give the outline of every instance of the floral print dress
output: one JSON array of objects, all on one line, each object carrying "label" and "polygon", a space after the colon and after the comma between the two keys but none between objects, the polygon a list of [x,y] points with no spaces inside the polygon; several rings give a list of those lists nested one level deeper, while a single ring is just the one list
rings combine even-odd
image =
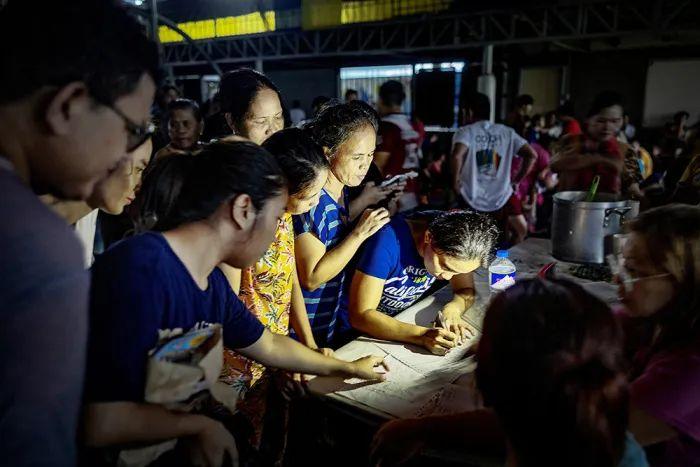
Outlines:
[{"label": "floral print dress", "polygon": [[[289,321],[295,261],[294,256],[294,233],[291,214],[286,213],[279,223],[273,242],[260,260],[253,266],[242,271],[239,297],[253,314],[273,333],[285,335],[289,335]],[[271,382],[270,371],[260,364],[250,360],[230,349],[224,349],[224,368],[221,380],[239,390],[238,410],[250,421],[254,431],[250,441],[256,448],[260,443],[263,421],[265,417],[267,394]]]}]

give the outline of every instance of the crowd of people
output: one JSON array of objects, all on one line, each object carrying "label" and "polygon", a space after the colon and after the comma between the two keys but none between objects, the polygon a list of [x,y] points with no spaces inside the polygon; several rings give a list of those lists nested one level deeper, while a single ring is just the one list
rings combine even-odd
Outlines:
[{"label": "crowd of people", "polygon": [[[0,314],[0,380],[0,445],[6,465],[208,465],[283,465],[294,401],[303,394],[307,375],[330,375],[381,382],[391,370],[379,355],[348,362],[334,357],[334,350],[360,335],[414,344],[440,356],[466,340],[478,336],[476,381],[484,408],[463,414],[394,421],[380,428],[372,445],[372,465],[396,465],[416,457],[424,447],[501,455],[510,466],[688,466],[700,464],[700,207],[700,152],[696,146],[698,126],[688,127],[688,113],[678,113],[657,142],[630,124],[619,95],[606,91],[597,96],[584,122],[577,121],[569,104],[546,116],[531,115],[533,98],[521,95],[505,124],[492,123],[489,97],[476,93],[463,99],[462,124],[447,147],[402,109],[406,95],[400,82],[387,80],[379,89],[376,109],[347,92],[345,102],[318,97],[308,118],[297,101],[288,112],[283,94],[266,75],[243,67],[224,74],[217,97],[201,106],[171,85],[159,86],[158,50],[128,13],[110,1],[80,0],[70,3],[11,0],[0,12],[0,211],[6,223],[0,231]],[[524,280],[492,299],[481,334],[460,317],[475,303],[474,270],[487,265],[498,245],[512,245],[542,231],[553,191],[586,191],[598,176],[599,191],[641,200],[644,212],[627,226],[630,235],[618,268],[621,308],[613,310],[577,285],[555,278]],[[450,284],[455,296],[440,312],[435,327],[411,325],[395,316],[435,290],[442,281]]]}]

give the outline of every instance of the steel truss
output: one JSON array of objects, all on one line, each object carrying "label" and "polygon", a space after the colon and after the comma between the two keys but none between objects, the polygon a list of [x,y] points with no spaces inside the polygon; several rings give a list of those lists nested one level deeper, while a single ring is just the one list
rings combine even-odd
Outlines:
[{"label": "steel truss", "polygon": [[331,29],[308,31],[289,29],[260,34],[201,41],[196,41],[199,48],[187,43],[164,44],[164,57],[166,65],[174,66],[207,64],[206,53],[217,63],[231,63],[281,59],[374,55],[392,53],[464,49],[492,44],[497,45],[622,37],[637,34],[646,34],[659,39],[672,35],[677,37],[686,33],[698,34],[700,22],[700,2],[686,1],[658,0],[649,2],[609,0],[561,6],[553,6],[472,13],[458,13],[406,18],[383,23],[368,23],[343,26]]}]

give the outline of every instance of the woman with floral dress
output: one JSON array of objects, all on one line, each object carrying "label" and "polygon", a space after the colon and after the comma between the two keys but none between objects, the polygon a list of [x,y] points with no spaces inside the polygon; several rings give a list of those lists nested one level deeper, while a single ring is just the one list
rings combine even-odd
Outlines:
[{"label": "woman with floral dress", "polygon": [[[236,270],[229,278],[242,301],[272,333],[287,335],[290,331],[290,325],[300,342],[313,349],[318,349],[312,333],[296,271],[292,215],[306,212],[318,203],[319,196],[328,176],[328,164],[321,147],[314,143],[301,129],[289,128],[274,134],[262,146],[275,156],[289,182],[289,199],[286,210],[278,223],[275,239],[263,256],[254,266],[243,270]],[[291,376],[283,372],[273,373],[260,364],[246,358],[232,350],[227,349],[224,354],[225,360],[223,381],[236,387],[240,392],[238,408],[248,430],[244,435],[251,447],[266,456],[280,456],[284,450],[285,431],[287,416],[286,404],[282,399],[280,391],[269,391],[270,384],[285,385],[290,389],[294,387]],[[278,444],[274,447],[262,446],[264,439]],[[274,417],[265,417],[268,411],[275,413]],[[320,352],[329,353],[328,349],[319,349]]]}]

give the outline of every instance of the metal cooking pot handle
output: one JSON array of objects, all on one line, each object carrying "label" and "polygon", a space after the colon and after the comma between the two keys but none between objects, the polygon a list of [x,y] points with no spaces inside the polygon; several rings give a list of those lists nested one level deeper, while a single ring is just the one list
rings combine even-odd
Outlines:
[{"label": "metal cooking pot handle", "polygon": [[633,207],[627,206],[628,207],[616,208],[609,208],[605,210],[604,227],[608,227],[610,223],[610,216],[614,214],[619,215],[622,219]]}]

